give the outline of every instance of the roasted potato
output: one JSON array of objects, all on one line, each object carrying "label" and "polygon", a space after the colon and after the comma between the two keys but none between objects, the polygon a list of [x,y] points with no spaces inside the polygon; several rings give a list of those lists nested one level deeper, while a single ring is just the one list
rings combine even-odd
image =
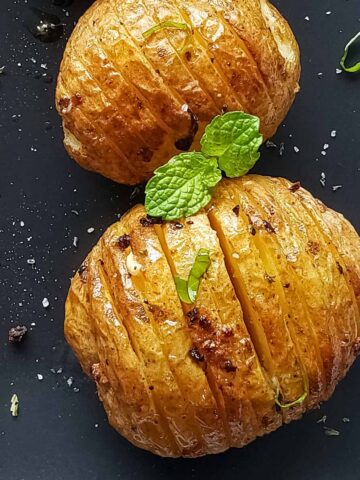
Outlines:
[{"label": "roasted potato", "polygon": [[[136,206],[118,222],[109,228],[89,255],[73,279],[66,304],[65,335],[80,361],[84,371],[94,379],[111,424],[135,445],[163,456],[191,457],[220,452],[234,446],[239,447],[293,419],[329,398],[338,382],[343,378],[359,351],[360,266],[360,238],[343,216],[327,208],[297,184],[282,179],[251,175],[235,180],[224,179],[216,188],[211,202],[206,209],[191,217],[175,222],[164,222],[147,216],[143,206]],[[211,263],[200,284],[195,302],[190,305],[181,301],[175,283],[175,276],[187,277],[200,248],[208,250]]]},{"label": "roasted potato", "polygon": [[66,47],[57,83],[56,106],[63,120],[65,148],[80,165],[121,183],[137,184],[150,178],[154,170],[179,152],[197,148],[205,127],[215,115],[230,110],[240,110],[259,116],[264,139],[272,136],[288,111],[298,90],[300,67],[298,46],[289,26],[276,9],[266,0],[97,0],[78,22]]}]

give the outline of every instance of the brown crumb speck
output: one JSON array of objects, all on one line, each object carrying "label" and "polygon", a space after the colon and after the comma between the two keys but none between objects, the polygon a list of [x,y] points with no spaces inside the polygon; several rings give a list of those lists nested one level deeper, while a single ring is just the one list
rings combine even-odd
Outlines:
[{"label": "brown crumb speck", "polygon": [[126,234],[123,235],[118,238],[118,239],[117,243],[120,248],[120,249],[124,250],[129,247],[131,242],[131,238],[130,235]]},{"label": "brown crumb speck", "polygon": [[27,332],[27,327],[25,326],[17,326],[9,329],[8,336],[9,342],[14,343],[20,343]]}]

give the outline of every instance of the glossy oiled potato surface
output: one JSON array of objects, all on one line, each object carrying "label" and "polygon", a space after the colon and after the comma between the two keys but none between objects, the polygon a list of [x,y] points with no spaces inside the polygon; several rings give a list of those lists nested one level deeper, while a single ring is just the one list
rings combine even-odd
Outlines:
[{"label": "glossy oiled potato surface", "polygon": [[[289,26],[276,9],[265,0],[97,0],[78,22],[66,47],[57,84],[56,104],[63,121],[66,148],[71,156],[84,167],[122,183],[136,184],[148,179],[154,170],[179,152],[199,148],[199,142],[205,127],[214,116],[229,110],[241,110],[260,117],[262,132],[265,138],[273,135],[289,109],[297,91],[300,70],[298,46]],[[145,38],[144,33],[164,22],[170,22],[167,28],[163,28]],[[173,27],[173,23],[183,25],[186,29]]]},{"label": "glossy oiled potato surface", "polygon": [[[191,457],[220,452],[234,446],[239,447],[301,415],[329,397],[354,360],[359,348],[360,264],[360,239],[350,224],[339,214],[327,208],[297,184],[281,179],[251,175],[237,180],[223,180],[216,189],[212,201],[206,210],[181,221],[164,223],[147,217],[144,207],[138,205],[107,230],[73,279],[66,305],[65,334],[87,374],[93,377],[111,424],[134,444],[163,456]],[[200,247],[209,250],[211,265],[201,282],[195,305],[181,304],[173,277],[187,278]]]}]

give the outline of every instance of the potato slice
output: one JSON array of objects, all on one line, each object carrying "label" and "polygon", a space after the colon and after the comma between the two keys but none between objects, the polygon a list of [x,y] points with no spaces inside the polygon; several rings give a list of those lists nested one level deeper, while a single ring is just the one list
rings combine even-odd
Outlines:
[{"label": "potato slice", "polygon": [[[166,29],[161,30],[147,38],[144,38],[143,33],[154,27],[159,23],[157,19],[153,17],[153,11],[148,7],[147,2],[136,3],[132,1],[124,1],[119,4],[122,17],[127,19],[126,26],[128,31],[153,67],[162,77],[171,90],[174,90],[184,105],[188,105],[191,110],[196,110],[199,121],[203,121],[214,116],[220,112],[210,95],[202,88],[199,82],[192,74],[188,68],[187,64],[182,60],[182,54],[176,51],[169,39],[170,32],[166,32]],[[180,30],[180,34],[184,46],[188,41],[190,32],[186,30]]]},{"label": "potato slice", "polygon": [[[113,294],[123,317],[133,345],[139,357],[143,359],[146,376],[149,386],[153,388],[152,392],[158,409],[162,411],[163,416],[177,441],[182,455],[198,450],[200,455],[203,444],[209,452],[223,451],[227,446],[223,432],[215,427],[218,416],[214,399],[209,389],[201,368],[193,369],[192,373],[197,383],[192,383],[192,389],[190,398],[185,398],[180,389],[170,365],[170,360],[174,363],[185,359],[185,352],[179,353],[181,346],[176,344],[176,336],[172,345],[164,348],[164,342],[159,335],[159,319],[156,314],[149,309],[148,298],[152,296],[150,288],[154,288],[154,302],[157,289],[163,285],[167,285],[166,272],[162,272],[160,281],[157,268],[156,282],[147,283],[149,290],[146,296],[142,296],[144,282],[146,278],[142,256],[135,256],[132,250],[123,251],[119,246],[118,240],[122,235],[130,233],[133,237],[136,245],[136,235],[141,233],[147,227],[142,227],[140,232],[132,234],[132,224],[131,215],[122,219],[121,224],[116,224],[103,239],[103,249],[107,251],[112,261],[105,265],[109,270]],[[195,418],[190,421],[192,411],[189,407],[189,401],[193,402],[194,414],[198,421],[199,429],[202,435],[202,444],[194,445],[194,434],[191,430]],[[170,323],[163,327],[176,332],[175,326]],[[162,316],[159,309],[158,315]],[[188,425],[188,431],[184,428]],[[165,352],[168,347],[169,353]]]},{"label": "potato slice", "polygon": [[[243,106],[240,102],[232,88],[228,84],[226,78],[221,70],[217,65],[213,56],[208,51],[208,46],[194,29],[191,36],[184,39],[184,33],[176,29],[164,30],[164,33],[171,43],[203,90],[208,93],[217,107],[218,111],[235,110],[244,110]],[[147,7],[151,12],[157,23],[168,21],[172,21],[188,24],[175,2],[164,2],[160,3],[156,0],[150,0],[145,2]]]},{"label": "potato slice", "polygon": [[188,405],[189,423],[195,426],[196,430],[205,441],[206,448],[216,451],[226,448],[227,442],[223,422],[216,410],[216,404],[201,366],[191,359],[189,353],[192,347],[191,338],[189,334],[187,321],[184,316],[168,264],[157,235],[152,225],[144,226],[141,222],[147,219],[144,207],[139,206],[132,210],[132,215],[126,218],[131,240],[131,250],[143,267],[139,274],[133,276],[133,282],[145,304],[147,314],[151,320],[163,346],[164,353],[182,394]]},{"label": "potato slice", "polygon": [[[272,234],[264,229],[264,220],[269,221],[266,212],[259,203],[257,195],[259,188],[255,189],[249,188],[246,179],[239,184],[240,207],[247,216],[253,228],[254,240],[266,265],[266,270],[273,273],[266,279],[271,283],[276,284],[278,295],[288,319],[289,330],[308,380],[309,388],[309,395],[304,404],[312,407],[318,404],[323,398],[326,386],[325,374],[321,355],[318,343],[318,338],[312,323],[309,312],[301,297],[302,285],[282,253],[278,242],[276,233]],[[260,225],[257,229],[255,225]]]},{"label": "potato slice", "polygon": [[[136,92],[110,60],[100,45],[95,35],[89,37],[87,44],[80,47],[79,36],[85,35],[85,30],[91,28],[92,17],[88,15],[87,22],[82,22],[70,42],[68,48],[68,55],[64,57],[63,64],[73,74],[68,76],[75,81],[71,83],[72,94],[81,93],[81,108],[102,131],[106,131],[109,137],[117,147],[126,146],[126,151],[122,150],[122,154],[135,169],[144,164],[150,171],[153,167],[153,152],[158,147],[159,141],[164,141],[165,131],[158,124],[151,111],[141,101]],[[129,115],[133,120],[133,127],[131,128],[128,121]],[[73,62],[67,62],[70,56],[77,60]]]},{"label": "potato slice", "polygon": [[335,262],[323,248],[323,255],[318,251],[317,242],[317,237],[313,238],[308,232],[297,206],[291,205],[284,193],[284,189],[279,187],[268,178],[264,181],[261,177],[256,177],[256,183],[262,187],[257,199],[267,203],[267,212],[275,229],[284,254],[301,281],[303,286],[302,290],[313,324],[319,333],[320,345],[328,385],[332,388],[339,381],[340,373],[344,367],[345,356],[342,347],[342,343],[346,338],[344,334],[348,328],[347,314],[341,311],[340,316],[335,317],[330,306],[334,307],[334,289],[331,282],[336,282],[339,275]]},{"label": "potato slice", "polygon": [[201,282],[195,305],[182,305],[188,316],[191,336],[194,345],[200,355],[204,357],[204,367],[227,422],[232,446],[240,446],[250,441],[263,432],[272,430],[281,423],[281,416],[276,413],[274,406],[274,391],[261,367],[243,320],[242,311],[226,269],[222,252],[216,234],[212,229],[205,213],[199,213],[181,223],[165,223],[159,234],[166,243],[168,260],[172,266],[173,274],[187,279],[197,253],[200,248],[205,248],[210,251],[211,265]]},{"label": "potato slice", "polygon": [[111,61],[115,63],[126,79],[134,86],[146,105],[150,107],[159,124],[168,131],[184,138],[189,132],[191,121],[189,114],[181,109],[183,103],[165,83],[155,70],[134,41],[122,20],[121,13],[122,6],[120,2],[109,0],[102,1],[101,9],[94,9],[92,19],[96,21],[96,25],[92,29],[98,40],[101,47],[105,50]]},{"label": "potato slice", "polygon": [[[121,430],[125,429],[127,437],[143,444],[145,448],[152,450],[154,448],[161,451],[165,448],[173,452],[177,452],[177,443],[168,431],[167,425],[157,407],[145,376],[145,370],[144,366],[134,350],[126,329],[124,320],[119,313],[114,299],[111,295],[111,288],[103,264],[108,261],[106,252],[101,251],[100,247],[95,247],[93,265],[89,265],[90,284],[91,312],[94,318],[93,322],[96,333],[97,348],[99,353],[100,364],[93,367],[93,373],[102,398],[105,390],[107,399],[113,418],[110,415],[110,421],[122,422]],[[116,400],[118,404],[117,409],[113,405]]]},{"label": "potato slice", "polygon": [[88,313],[88,284],[86,276],[89,262],[93,253],[91,252],[72,280],[71,284],[65,305],[65,320],[64,331],[66,340],[70,344],[80,363],[87,375],[91,375],[91,366],[99,361],[96,346],[96,341],[95,334],[91,320]]},{"label": "potato slice", "polygon": [[[283,404],[293,403],[304,395],[307,381],[288,327],[287,311],[274,284],[267,280],[273,272],[268,272],[256,245],[249,229],[249,222],[241,211],[237,212],[236,206],[239,205],[239,191],[232,183],[226,181],[220,185],[224,188],[217,188],[209,215],[212,226],[218,233],[221,245],[231,269],[234,283],[245,313],[245,319],[250,333],[257,349],[258,355],[269,374],[279,385]],[[293,416],[302,412],[304,407],[302,403],[283,413]]]},{"label": "potato slice", "polygon": [[[357,300],[358,308],[360,310],[360,240],[353,226],[340,214],[330,209],[319,200],[312,197],[310,193],[301,188],[293,193],[300,198],[304,206],[317,224],[330,245],[336,248],[342,259],[340,263],[340,268],[344,263],[346,268],[343,268],[344,275],[353,291]],[[288,185],[288,181],[284,179],[280,179],[284,184]]]},{"label": "potato slice", "polygon": [[277,106],[277,119],[283,118],[287,104],[292,102],[296,91],[292,90],[299,78],[300,69],[293,52],[298,52],[298,47],[289,33],[290,29],[287,23],[280,15],[278,11],[265,0],[258,2],[247,0],[236,1],[228,0],[211,0],[211,3],[217,10],[231,25],[246,45],[258,66],[271,98]]},{"label": "potato slice", "polygon": [[190,21],[194,28],[195,36],[202,36],[202,42],[210,46],[208,53],[214,60],[214,64],[218,66],[226,80],[233,90],[247,112],[259,116],[262,120],[261,128],[265,136],[272,134],[274,127],[272,123],[275,115],[275,111],[272,101],[256,64],[245,44],[231,27],[216,11],[207,0],[197,0],[190,5],[182,4],[182,10],[185,20]]},{"label": "potato slice", "polygon": [[[343,323],[337,322],[341,329],[345,339],[342,345],[345,358],[348,366],[352,364],[355,358],[353,350],[346,348],[350,343],[351,346],[358,335],[359,317],[359,311],[354,291],[347,275],[346,268],[339,253],[335,247],[332,241],[326,234],[323,229],[315,219],[317,209],[313,209],[311,214],[308,208],[305,208],[303,202],[299,202],[298,197],[293,195],[290,189],[292,185],[288,180],[272,179],[272,182],[278,184],[282,190],[284,197],[287,197],[289,204],[295,207],[301,213],[302,219],[308,232],[310,239],[309,244],[311,248],[308,249],[312,251],[314,247],[321,250],[318,255],[327,256],[327,266],[330,262],[333,272],[332,287],[336,292],[335,299],[333,295],[329,298],[333,300],[333,309],[335,318],[343,318]],[[347,369],[343,372],[346,374]],[[338,218],[337,223],[340,223]]]},{"label": "potato slice", "polygon": [[[65,336],[75,352],[85,372],[96,381],[98,393],[108,415],[111,425],[137,446],[163,454],[173,455],[170,441],[158,422],[158,415],[155,409],[141,375],[141,369],[119,318],[114,311],[114,307],[109,295],[104,278],[99,271],[100,266],[99,247],[95,247],[73,279],[66,305]],[[109,346],[108,339],[114,341]],[[121,356],[118,355],[121,347]]]}]

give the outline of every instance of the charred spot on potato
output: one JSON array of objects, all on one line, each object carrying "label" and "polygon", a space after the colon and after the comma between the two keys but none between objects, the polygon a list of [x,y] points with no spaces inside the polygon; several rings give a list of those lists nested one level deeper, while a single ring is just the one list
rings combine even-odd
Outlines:
[{"label": "charred spot on potato", "polygon": [[249,233],[253,236],[257,235],[256,234],[256,230],[253,224],[250,224],[248,227]]},{"label": "charred spot on potato", "polygon": [[199,318],[199,309],[195,307],[196,308],[194,308],[188,312],[187,311],[186,317],[187,315],[189,325],[193,325]]},{"label": "charred spot on potato", "polygon": [[186,222],[188,225],[192,225],[195,223],[193,221],[189,220]]},{"label": "charred spot on potato", "polygon": [[191,52],[187,50],[184,55],[186,60],[189,61],[191,60],[192,56]]},{"label": "charred spot on potato", "polygon": [[357,337],[354,342],[353,347],[353,351],[355,356],[359,356],[360,352],[360,337]]},{"label": "charred spot on potato", "polygon": [[295,192],[301,188],[301,184],[300,181],[298,181],[294,183],[289,187],[289,189],[291,192]]},{"label": "charred spot on potato", "polygon": [[232,210],[236,216],[239,216],[240,209],[240,205],[236,205]]},{"label": "charred spot on potato", "polygon": [[223,366],[222,368],[227,372],[235,372],[237,369],[238,368],[234,365],[233,364],[231,360],[226,360],[225,362],[224,360]]},{"label": "charred spot on potato", "polygon": [[71,104],[71,99],[68,97],[62,97],[61,99],[60,97],[58,104],[60,108],[61,113],[64,114],[69,113],[71,109],[72,105]]},{"label": "charred spot on potato", "polygon": [[276,233],[274,228],[268,221],[264,220],[263,221],[263,226],[268,233]]},{"label": "charred spot on potato", "polygon": [[341,275],[344,273],[344,270],[340,263],[338,261],[336,262],[337,268],[338,270]]},{"label": "charred spot on potato", "polygon": [[222,330],[223,335],[226,337],[230,337],[234,335],[234,333],[231,327],[223,327]]},{"label": "charred spot on potato", "polygon": [[75,95],[72,96],[71,101],[73,105],[73,106],[77,106],[81,104],[83,100],[81,95],[78,91]]},{"label": "charred spot on potato", "polygon": [[83,263],[78,270],[78,275],[79,273],[80,278],[82,281],[86,281],[87,277],[87,271],[88,267],[86,263]]},{"label": "charred spot on potato", "polygon": [[119,246],[121,250],[124,250],[129,247],[131,242],[131,238],[130,235],[126,234],[120,236],[117,241],[117,245]]},{"label": "charred spot on potato", "polygon": [[153,152],[150,148],[146,147],[141,147],[136,151],[138,158],[139,156],[141,160],[147,163],[150,162],[153,156]]},{"label": "charred spot on potato", "polygon": [[153,225],[163,224],[163,220],[160,218],[156,217],[152,217],[148,215],[146,217],[142,217],[139,221],[142,226],[145,227],[149,227]]},{"label": "charred spot on potato", "polygon": [[315,241],[309,240],[307,246],[308,244],[308,249],[311,254],[313,255],[317,255],[320,251],[320,245],[319,243]]},{"label": "charred spot on potato", "polygon": [[202,362],[204,361],[204,357],[196,347],[194,347],[190,349],[189,354],[191,358],[197,362]]},{"label": "charred spot on potato", "polygon": [[200,315],[199,320],[199,326],[204,329],[209,329],[211,325],[211,323],[207,316],[205,315]]},{"label": "charred spot on potato", "polygon": [[150,391],[154,390],[154,386],[150,385],[149,388],[149,390],[152,390]]},{"label": "charred spot on potato", "polygon": [[264,276],[265,280],[269,283],[270,283],[270,284],[275,282],[275,276],[272,276],[267,273],[265,273]]},{"label": "charred spot on potato", "polygon": [[287,283],[283,285],[283,288],[288,289],[290,287],[290,283]]},{"label": "charred spot on potato", "polygon": [[190,149],[196,135],[198,131],[199,126],[198,125],[198,119],[196,115],[188,108],[188,112],[190,117],[190,123],[189,132],[187,136],[183,138],[181,138],[175,142],[175,147],[179,150],[183,151],[187,151]]}]

